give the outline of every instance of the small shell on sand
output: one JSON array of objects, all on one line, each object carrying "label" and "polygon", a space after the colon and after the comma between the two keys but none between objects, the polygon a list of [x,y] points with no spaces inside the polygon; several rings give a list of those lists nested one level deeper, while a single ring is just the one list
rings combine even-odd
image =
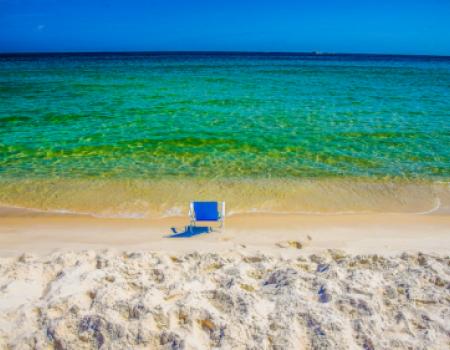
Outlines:
[{"label": "small shell on sand", "polygon": [[277,246],[281,248],[290,248],[301,249],[303,248],[303,244],[302,243],[298,241],[291,240],[289,241],[284,241],[276,243]]}]

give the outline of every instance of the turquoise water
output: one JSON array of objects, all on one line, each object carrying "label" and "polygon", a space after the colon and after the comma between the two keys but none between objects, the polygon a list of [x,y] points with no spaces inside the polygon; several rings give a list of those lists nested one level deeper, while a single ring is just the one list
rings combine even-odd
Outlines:
[{"label": "turquoise water", "polygon": [[65,181],[100,180],[115,183],[122,181],[199,180],[232,181],[269,180],[290,182],[300,180],[354,179],[368,181],[448,181],[450,174],[450,58],[375,56],[266,55],[172,54],[92,54],[86,55],[0,56],[0,178],[4,190],[1,199],[9,204],[20,203],[17,187],[27,181],[55,181],[52,190]]}]

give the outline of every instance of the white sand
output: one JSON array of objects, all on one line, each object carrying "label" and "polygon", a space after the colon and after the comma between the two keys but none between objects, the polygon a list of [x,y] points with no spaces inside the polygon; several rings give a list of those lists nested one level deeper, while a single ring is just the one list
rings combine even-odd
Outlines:
[{"label": "white sand", "polygon": [[109,251],[87,251],[74,253],[56,253],[46,256],[23,255],[19,258],[1,258],[0,263],[0,347],[26,349],[89,349],[93,348],[132,349],[148,348],[185,349],[270,349],[447,349],[450,341],[450,283],[450,259],[445,257],[411,254],[386,258],[376,255],[351,257],[336,251],[291,259],[243,252],[178,254],[129,252],[120,254]]},{"label": "white sand", "polygon": [[391,215],[387,216],[242,216],[231,218],[223,232],[183,239],[164,238],[170,225],[183,225],[185,219],[167,219],[156,221],[132,220],[104,220],[75,217],[32,217],[11,212],[0,219],[0,348],[25,349],[161,349],[450,349],[450,222],[448,216]]}]

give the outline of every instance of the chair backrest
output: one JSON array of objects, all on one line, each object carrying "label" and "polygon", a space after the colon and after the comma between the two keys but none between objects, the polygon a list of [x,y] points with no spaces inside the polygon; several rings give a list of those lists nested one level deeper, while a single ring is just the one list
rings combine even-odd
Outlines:
[{"label": "chair backrest", "polygon": [[218,221],[220,218],[218,207],[218,202],[193,202],[193,208],[195,219],[198,221]]}]

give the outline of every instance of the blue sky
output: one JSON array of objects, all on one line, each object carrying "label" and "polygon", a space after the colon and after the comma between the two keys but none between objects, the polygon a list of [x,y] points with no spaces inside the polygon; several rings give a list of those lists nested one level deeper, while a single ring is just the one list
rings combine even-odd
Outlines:
[{"label": "blue sky", "polygon": [[318,0],[314,1],[274,0],[245,1],[229,0],[103,0],[0,0],[0,52],[45,51],[115,51],[192,50],[257,51],[305,51],[428,54],[450,55],[450,0]]}]

